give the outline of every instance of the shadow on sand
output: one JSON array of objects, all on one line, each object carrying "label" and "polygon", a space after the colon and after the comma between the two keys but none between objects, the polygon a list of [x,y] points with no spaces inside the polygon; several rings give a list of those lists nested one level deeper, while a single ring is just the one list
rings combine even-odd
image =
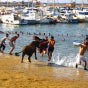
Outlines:
[{"label": "shadow on sand", "polygon": [[46,64],[38,63],[33,64],[40,67],[45,67],[43,66],[48,67],[46,66],[51,67],[65,67],[67,66],[59,65],[58,65],[54,63],[48,63]]}]

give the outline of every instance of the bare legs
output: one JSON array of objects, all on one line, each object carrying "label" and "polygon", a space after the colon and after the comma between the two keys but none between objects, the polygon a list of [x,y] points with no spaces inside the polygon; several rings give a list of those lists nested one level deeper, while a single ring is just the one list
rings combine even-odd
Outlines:
[{"label": "bare legs", "polygon": [[[87,70],[86,65],[87,67],[87,63],[86,60],[83,60],[84,64],[84,70]],[[81,61],[78,63],[76,63],[76,68],[78,68],[78,65],[81,65]]]},{"label": "bare legs", "polygon": [[52,57],[52,52],[48,52],[48,61],[50,61]]},{"label": "bare legs", "polygon": [[6,44],[1,44],[0,47],[0,52],[4,53],[2,52],[4,51],[6,46],[4,45]]},{"label": "bare legs", "polygon": [[87,67],[87,63],[85,59],[84,64],[84,70],[87,70],[86,65]]},{"label": "bare legs", "polygon": [[12,54],[13,49],[14,51],[15,46],[14,46],[12,47],[11,48],[9,54]]}]

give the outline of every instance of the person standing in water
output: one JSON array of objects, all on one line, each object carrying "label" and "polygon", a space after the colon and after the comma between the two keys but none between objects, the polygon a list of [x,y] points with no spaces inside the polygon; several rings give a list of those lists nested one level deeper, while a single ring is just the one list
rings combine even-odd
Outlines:
[{"label": "person standing in water", "polygon": [[46,35],[44,39],[43,38],[39,45],[40,49],[39,47],[39,50],[41,54],[41,56],[42,56],[47,53],[48,43],[48,37]]},{"label": "person standing in water", "polygon": [[19,34],[17,34],[11,38],[9,44],[11,48],[9,52],[10,55],[12,55],[12,51],[14,50],[15,46],[16,39],[19,37]]},{"label": "person standing in water", "polygon": [[54,50],[55,41],[53,36],[52,35],[50,40],[48,40],[49,45],[48,48],[48,61],[50,61],[52,57],[52,54]]},{"label": "person standing in water", "polygon": [[0,41],[0,52],[4,53],[2,52],[5,50],[6,46],[5,41],[10,39],[8,39],[9,34],[6,33],[5,37],[3,37]]},{"label": "person standing in water", "polygon": [[81,65],[81,61],[85,62],[84,63],[84,70],[87,70],[86,65],[87,67],[87,62],[84,56],[84,54],[86,51],[87,49],[88,51],[88,41],[86,41],[82,42],[82,43],[78,45],[80,47],[79,52],[77,56],[76,64],[76,68],[79,66],[77,65]]}]

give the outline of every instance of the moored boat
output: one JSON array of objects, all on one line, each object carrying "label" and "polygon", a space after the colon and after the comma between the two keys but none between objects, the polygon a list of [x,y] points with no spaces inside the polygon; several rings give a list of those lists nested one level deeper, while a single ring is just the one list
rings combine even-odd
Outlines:
[{"label": "moored boat", "polygon": [[28,21],[23,19],[19,19],[21,18],[17,15],[14,15],[14,13],[9,13],[11,14],[6,14],[1,16],[1,20],[4,24],[8,24],[21,25],[22,24],[23,25],[24,24],[28,24]]}]

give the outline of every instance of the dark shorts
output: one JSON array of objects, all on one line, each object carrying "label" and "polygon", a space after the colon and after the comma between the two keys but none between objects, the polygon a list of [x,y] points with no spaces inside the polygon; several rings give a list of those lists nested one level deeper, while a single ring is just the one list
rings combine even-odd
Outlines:
[{"label": "dark shorts", "polygon": [[54,47],[49,47],[48,50],[48,52],[53,52],[54,51]]},{"label": "dark shorts", "polygon": [[0,43],[0,52],[2,48],[4,51],[6,46],[5,43],[2,43],[1,45]]},{"label": "dark shorts", "polygon": [[5,46],[5,43],[1,43],[3,44],[0,44],[0,48],[2,46]]}]

